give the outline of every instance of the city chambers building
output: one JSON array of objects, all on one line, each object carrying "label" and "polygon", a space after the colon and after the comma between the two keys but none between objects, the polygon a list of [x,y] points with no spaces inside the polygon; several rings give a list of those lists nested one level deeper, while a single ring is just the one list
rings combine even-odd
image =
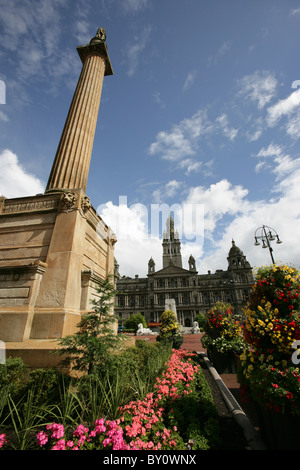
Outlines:
[{"label": "city chambers building", "polygon": [[190,256],[188,262],[188,269],[182,268],[181,245],[172,217],[168,216],[167,229],[164,233],[162,245],[163,251],[163,268],[157,271],[155,269],[155,261],[151,258],[148,263],[148,277],[142,278],[137,275],[133,278],[119,275],[119,265],[115,262],[115,274],[118,293],[115,300],[115,314],[122,324],[133,313],[141,313],[145,318],[147,323],[159,322],[161,315],[165,309],[165,304],[168,299],[174,299],[176,303],[176,308],[178,320],[183,327],[191,327],[196,315],[200,312],[205,313],[219,301],[230,303],[233,307],[234,315],[242,315],[242,310],[246,306],[253,283],[252,268],[241,250],[232,242],[227,258],[228,266],[226,271],[220,269],[214,273],[198,274],[194,257]]}]

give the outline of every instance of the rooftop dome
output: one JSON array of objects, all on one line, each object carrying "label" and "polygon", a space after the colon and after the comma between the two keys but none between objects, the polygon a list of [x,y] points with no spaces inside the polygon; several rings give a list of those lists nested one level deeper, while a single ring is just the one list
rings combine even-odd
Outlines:
[{"label": "rooftop dome", "polygon": [[229,255],[228,256],[230,257],[240,255],[240,256],[244,256],[244,255],[241,249],[235,245],[235,241],[233,239],[232,241],[232,246],[229,251]]}]

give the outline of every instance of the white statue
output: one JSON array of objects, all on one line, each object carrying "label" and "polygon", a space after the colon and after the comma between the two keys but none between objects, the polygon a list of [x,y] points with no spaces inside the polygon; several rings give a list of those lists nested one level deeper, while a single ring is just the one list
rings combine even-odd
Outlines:
[{"label": "white statue", "polygon": [[147,328],[144,327],[142,323],[139,323],[138,325],[138,329],[137,329],[136,333],[137,337],[139,335],[152,335],[154,334],[151,329]]},{"label": "white statue", "polygon": [[175,299],[166,299],[165,302],[165,311],[169,310],[173,311],[175,315],[176,321],[178,321],[177,315],[176,304]]},{"label": "white statue", "polygon": [[193,324],[192,331],[191,329],[192,334],[199,334],[200,332],[200,330],[199,325],[197,321],[194,321]]}]

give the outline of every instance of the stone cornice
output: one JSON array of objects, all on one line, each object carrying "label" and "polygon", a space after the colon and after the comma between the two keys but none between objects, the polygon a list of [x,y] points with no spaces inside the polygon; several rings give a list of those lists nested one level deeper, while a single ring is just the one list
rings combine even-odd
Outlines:
[{"label": "stone cornice", "polygon": [[108,51],[106,43],[102,42],[97,42],[99,43],[94,43],[81,46],[77,46],[77,50],[83,65],[88,55],[98,55],[104,59],[105,63],[105,71],[104,76],[113,75],[113,71],[112,67],[108,53]]}]

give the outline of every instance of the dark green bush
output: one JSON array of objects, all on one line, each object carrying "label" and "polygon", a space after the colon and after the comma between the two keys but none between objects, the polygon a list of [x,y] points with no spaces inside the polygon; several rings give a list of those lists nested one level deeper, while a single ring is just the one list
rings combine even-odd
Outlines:
[{"label": "dark green bush", "polygon": [[3,396],[9,394],[13,396],[17,395],[24,386],[24,382],[26,378],[26,374],[27,370],[26,366],[21,358],[17,357],[16,358],[8,357],[5,364],[0,364],[0,395]]},{"label": "dark green bush", "polygon": [[129,318],[126,320],[125,325],[126,329],[133,330],[136,332],[138,328],[138,324],[142,323],[145,328],[147,327],[147,324],[144,316],[140,313],[135,313],[137,314],[131,314]]}]

